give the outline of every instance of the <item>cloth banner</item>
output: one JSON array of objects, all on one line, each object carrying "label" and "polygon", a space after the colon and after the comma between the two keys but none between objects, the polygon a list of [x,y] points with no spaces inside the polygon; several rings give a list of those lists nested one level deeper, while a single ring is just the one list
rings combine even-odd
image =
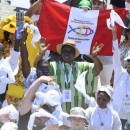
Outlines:
[{"label": "cloth banner", "polygon": [[[110,18],[110,14],[111,10],[90,10],[86,12],[82,9],[77,8],[68,6],[57,2],[53,0],[44,0],[43,2],[43,6],[41,12],[38,26],[40,31],[41,35],[47,39],[47,44],[51,44],[49,49],[56,52],[56,45],[58,44],[62,44],[64,40],[68,39],[69,38],[75,40],[77,44],[76,45],[81,54],[91,54],[92,50],[92,48],[97,41],[98,44],[103,43],[104,45],[103,49],[100,51],[99,55],[103,55],[110,56],[112,55],[112,31],[108,29],[106,22],[107,19]],[[121,18],[124,21],[126,10],[122,8],[123,9],[116,9],[115,11]],[[117,30],[118,39],[120,39],[122,31],[122,27],[116,24],[118,32]]]}]

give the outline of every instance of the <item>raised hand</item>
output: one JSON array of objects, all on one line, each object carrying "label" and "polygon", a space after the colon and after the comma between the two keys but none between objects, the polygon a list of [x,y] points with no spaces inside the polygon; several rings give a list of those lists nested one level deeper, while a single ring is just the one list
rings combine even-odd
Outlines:
[{"label": "raised hand", "polygon": [[1,114],[0,117],[0,121],[9,121],[10,119],[10,113],[5,113],[7,114]]},{"label": "raised hand", "polygon": [[103,47],[104,45],[105,44],[101,43],[98,45],[97,46],[97,42],[96,42],[92,49],[92,56],[94,57],[98,56],[97,55]]},{"label": "raised hand", "polygon": [[53,76],[41,76],[40,78],[41,82],[48,83],[54,81],[55,81],[55,77]]},{"label": "raised hand", "polygon": [[26,29],[22,29],[21,32],[21,42],[26,42],[28,36],[27,29],[26,27]]},{"label": "raised hand", "polygon": [[46,45],[46,38],[44,38],[42,37],[39,42],[40,49],[40,53],[43,54],[44,54],[47,49],[48,51],[48,49],[50,45],[51,44]]}]

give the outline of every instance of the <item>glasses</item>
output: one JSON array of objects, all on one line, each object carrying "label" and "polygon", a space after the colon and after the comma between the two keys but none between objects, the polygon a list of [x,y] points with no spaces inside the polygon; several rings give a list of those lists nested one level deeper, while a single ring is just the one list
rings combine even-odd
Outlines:
[{"label": "glasses", "polygon": [[74,53],[74,50],[62,50],[62,54],[63,53],[66,55],[70,55]]}]

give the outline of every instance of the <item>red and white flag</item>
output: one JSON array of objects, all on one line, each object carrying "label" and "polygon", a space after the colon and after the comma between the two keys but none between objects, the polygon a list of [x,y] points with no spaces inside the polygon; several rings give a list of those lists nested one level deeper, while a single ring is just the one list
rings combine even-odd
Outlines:
[{"label": "red and white flag", "polygon": [[[38,26],[40,31],[41,35],[47,39],[47,44],[51,44],[49,49],[53,51],[56,51],[56,45],[58,44],[62,44],[64,40],[68,39],[72,39],[76,41],[76,46],[82,55],[83,54],[91,54],[92,48],[97,41],[98,44],[103,43],[104,45],[103,49],[100,51],[99,55],[105,55],[107,56],[112,55],[112,34],[111,30],[109,30],[106,23],[106,19],[110,18],[110,14],[111,10],[100,10],[102,11],[96,10],[90,10],[86,12],[82,9],[71,7],[57,2],[53,0],[44,0],[43,2],[43,6],[41,12]],[[124,21],[126,10],[124,9],[117,9],[116,12],[121,18]],[[122,27],[116,24],[118,32],[117,30],[118,39],[120,39],[122,31]]]}]

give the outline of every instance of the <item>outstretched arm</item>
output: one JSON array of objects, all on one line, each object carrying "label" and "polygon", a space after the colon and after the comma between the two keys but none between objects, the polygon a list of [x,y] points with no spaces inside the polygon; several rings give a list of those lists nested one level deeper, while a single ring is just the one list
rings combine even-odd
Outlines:
[{"label": "outstretched arm", "polygon": [[103,68],[103,66],[97,55],[98,55],[98,52],[102,49],[104,45],[102,43],[98,45],[97,46],[97,42],[92,49],[92,54],[94,62],[94,65],[96,72],[95,71],[95,76],[99,75]]},{"label": "outstretched arm", "polygon": [[113,61],[114,75],[114,81],[118,81],[117,80],[120,76],[122,74],[122,70],[120,58],[120,53],[118,45],[117,32],[116,27],[113,27],[112,29],[113,43],[113,53],[114,51],[113,57]]},{"label": "outstretched arm", "polygon": [[28,10],[25,14],[26,16],[31,17],[32,17],[32,15],[37,13],[38,14],[40,15],[40,13],[42,5],[42,0],[39,0],[33,4]]},{"label": "outstretched arm", "polygon": [[20,110],[20,114],[23,115],[27,113],[31,108],[33,99],[34,99],[35,95],[35,94],[41,83],[47,83],[55,80],[56,79],[52,76],[42,76],[36,80],[30,87],[26,94],[25,95],[22,101],[22,104]]}]

